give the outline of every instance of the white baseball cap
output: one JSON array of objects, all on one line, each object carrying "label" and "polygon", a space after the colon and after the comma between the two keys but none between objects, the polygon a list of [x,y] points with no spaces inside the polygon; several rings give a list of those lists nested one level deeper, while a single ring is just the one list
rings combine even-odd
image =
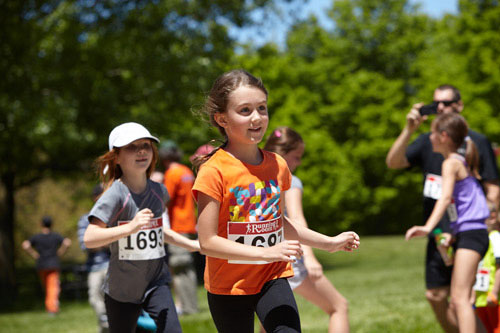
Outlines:
[{"label": "white baseball cap", "polygon": [[159,143],[159,139],[151,135],[149,131],[143,126],[137,123],[133,122],[129,122],[120,125],[114,128],[110,133],[108,143],[110,152],[114,147],[122,147],[127,145],[136,140],[146,138],[151,139]]}]

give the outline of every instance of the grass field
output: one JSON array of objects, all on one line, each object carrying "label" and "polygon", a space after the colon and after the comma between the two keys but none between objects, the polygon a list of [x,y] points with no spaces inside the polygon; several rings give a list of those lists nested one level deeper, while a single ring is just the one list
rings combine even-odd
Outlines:
[{"label": "grass field", "polygon": [[[362,237],[360,249],[354,253],[339,253],[331,254],[318,251],[317,256],[323,264],[328,277],[342,294],[349,300],[351,328],[352,332],[427,332],[441,332],[424,297],[424,265],[425,239],[405,242],[402,236],[389,236],[387,237]],[[16,305],[19,310],[0,313],[0,332],[96,332],[96,321],[91,307],[85,301],[62,301],[61,312],[57,317],[49,317],[45,314],[41,300],[19,300],[18,303],[25,304],[25,309]],[[205,291],[200,287],[199,294],[201,313],[194,315],[181,317],[181,322],[184,332],[215,332],[208,309]],[[326,315],[320,310],[297,296],[303,332],[326,332],[328,323]]]}]

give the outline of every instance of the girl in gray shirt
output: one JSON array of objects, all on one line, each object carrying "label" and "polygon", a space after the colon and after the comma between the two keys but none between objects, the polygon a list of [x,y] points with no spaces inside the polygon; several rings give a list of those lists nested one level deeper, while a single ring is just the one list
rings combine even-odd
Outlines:
[{"label": "girl in gray shirt", "polygon": [[149,180],[159,154],[154,143],[160,140],[152,136],[146,128],[136,123],[125,123],[114,128],[109,137],[109,151],[98,158],[99,174],[106,190],[93,207],[89,215],[90,223],[84,235],[84,243],[89,249],[109,245],[111,254],[107,276],[104,286],[106,310],[108,317],[110,332],[134,332],[138,318],[142,309],[149,313],[157,325],[157,332],[181,332],[180,325],[167,281],[168,268],[165,259],[164,241],[195,251],[199,251],[199,243],[188,239],[165,227],[165,207],[169,197],[166,188],[161,184]]}]

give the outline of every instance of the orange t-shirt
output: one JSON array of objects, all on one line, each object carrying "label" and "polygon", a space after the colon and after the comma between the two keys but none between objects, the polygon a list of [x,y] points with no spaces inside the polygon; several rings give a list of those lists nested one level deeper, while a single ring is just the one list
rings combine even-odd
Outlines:
[{"label": "orange t-shirt", "polygon": [[172,163],[164,175],[164,184],[168,191],[170,198],[168,205],[168,211],[171,227],[171,229],[179,233],[196,234],[196,222],[194,200],[191,192],[194,181],[194,176],[192,171],[187,167],[178,163]]},{"label": "orange t-shirt", "polygon": [[[258,246],[271,246],[284,240],[281,204],[281,197],[291,184],[291,174],[284,159],[278,155],[267,151],[263,151],[263,162],[259,165],[250,165],[242,162],[222,149],[219,149],[208,161],[203,164],[196,178],[193,188],[193,194],[196,199],[198,192],[202,192],[220,202],[220,206],[218,226],[218,236],[249,245]],[[277,278],[294,276],[291,264],[284,262],[265,263],[267,262],[226,260],[207,256],[207,262],[204,275],[205,287],[210,293],[229,295],[247,295],[259,293],[266,282]]]}]

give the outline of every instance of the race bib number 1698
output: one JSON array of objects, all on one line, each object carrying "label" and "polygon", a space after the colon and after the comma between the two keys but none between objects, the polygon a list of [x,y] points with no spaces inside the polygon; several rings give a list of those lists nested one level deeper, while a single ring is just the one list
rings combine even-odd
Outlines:
[{"label": "race bib number 1698", "polygon": [[[283,232],[282,219],[279,217],[275,219],[261,222],[228,222],[227,228],[228,232],[228,239],[237,242],[247,245],[261,247],[270,247],[282,242],[284,237]],[[264,261],[228,260],[228,263],[235,264],[267,264],[270,262]]]}]

